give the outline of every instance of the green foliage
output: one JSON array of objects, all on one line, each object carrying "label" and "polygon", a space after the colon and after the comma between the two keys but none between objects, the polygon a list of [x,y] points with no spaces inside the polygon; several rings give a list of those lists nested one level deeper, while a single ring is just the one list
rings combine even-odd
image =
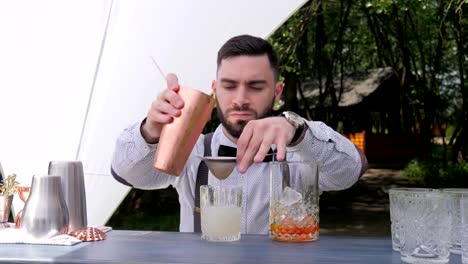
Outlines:
[{"label": "green foliage", "polygon": [[419,181],[426,186],[433,188],[455,188],[468,187],[468,163],[466,162],[450,163],[444,167],[442,162],[438,162],[435,160],[413,160],[404,168],[402,175]]},{"label": "green foliage", "polygon": [[132,189],[110,219],[107,224],[115,229],[144,230],[175,231],[179,231],[179,213],[180,207],[178,201],[178,195],[174,188],[170,187],[169,188],[157,190],[146,190]]},{"label": "green foliage", "polygon": [[454,126],[448,126],[446,132],[446,139],[448,139],[449,140],[452,136],[454,132],[455,128]]},{"label": "green foliage", "polygon": [[431,5],[433,5],[434,1],[424,0],[366,0],[365,6],[373,12],[377,14],[387,14],[392,12],[391,9],[397,5],[401,11],[407,11],[417,9],[424,10],[430,8]]}]

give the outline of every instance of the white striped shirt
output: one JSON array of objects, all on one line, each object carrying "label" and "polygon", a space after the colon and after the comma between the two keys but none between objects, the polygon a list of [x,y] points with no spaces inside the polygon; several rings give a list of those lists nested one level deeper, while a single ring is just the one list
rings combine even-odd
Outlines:
[{"label": "white striped shirt", "polygon": [[[176,189],[179,195],[180,211],[180,232],[193,232],[194,228],[193,224],[195,185],[199,164],[204,153],[203,134],[199,137],[180,176],[178,177],[165,174],[154,169],[153,164],[157,144],[147,144],[141,134],[140,129],[141,121],[123,131],[117,141],[112,163],[113,172],[137,189],[158,189],[165,188],[171,185]],[[306,121],[308,127],[304,139],[294,147],[288,147],[287,160],[291,161],[304,160],[313,160],[320,164],[319,187],[321,191],[336,190],[341,190],[349,187],[358,180],[361,168],[361,162],[360,157],[353,143],[321,122],[313,121]],[[243,177],[236,170],[224,181],[222,185],[241,184],[243,189],[243,198],[241,232],[251,234],[268,234],[270,187],[268,162],[251,165]],[[215,130],[211,144],[212,155],[217,156],[219,144],[235,147],[235,144],[224,135],[221,125]],[[208,179],[209,184],[217,185],[221,182],[209,172]]]}]

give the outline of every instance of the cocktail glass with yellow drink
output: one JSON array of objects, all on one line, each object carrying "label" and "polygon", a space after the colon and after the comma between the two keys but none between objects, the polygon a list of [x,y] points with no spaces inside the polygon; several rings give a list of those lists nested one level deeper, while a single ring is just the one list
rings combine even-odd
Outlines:
[{"label": "cocktail glass with yellow drink", "polygon": [[241,214],[242,194],[242,190],[241,186],[207,185],[203,185],[200,189],[201,224],[202,238],[209,241],[235,241],[240,239]]}]

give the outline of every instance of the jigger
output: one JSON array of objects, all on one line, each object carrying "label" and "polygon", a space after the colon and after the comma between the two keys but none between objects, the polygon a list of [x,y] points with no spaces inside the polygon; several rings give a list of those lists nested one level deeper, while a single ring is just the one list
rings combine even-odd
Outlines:
[{"label": "jigger", "polygon": [[73,231],[79,228],[87,227],[87,219],[86,198],[83,168],[81,161],[49,161],[48,174],[51,175],[58,175],[61,177],[63,194],[68,209],[69,217],[69,232]]}]

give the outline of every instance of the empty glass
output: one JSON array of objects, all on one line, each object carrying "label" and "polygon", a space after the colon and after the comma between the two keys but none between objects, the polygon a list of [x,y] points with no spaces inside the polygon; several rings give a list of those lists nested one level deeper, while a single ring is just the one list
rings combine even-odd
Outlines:
[{"label": "empty glass", "polygon": [[452,253],[459,254],[461,253],[461,227],[460,204],[460,199],[463,197],[468,197],[468,189],[458,189],[455,188],[451,189],[443,189],[442,191],[450,196],[452,204],[452,215],[451,242],[450,249]]},{"label": "empty glass", "polygon": [[242,189],[241,185],[229,186],[204,185],[200,187],[201,228],[202,234],[202,239],[210,241],[235,241],[240,239],[242,203]]},{"label": "empty glass", "polygon": [[400,251],[402,261],[406,263],[448,263],[450,254],[449,247],[450,243],[451,219],[451,201],[447,194],[440,192],[433,191],[431,192],[414,192],[401,196],[403,205],[402,208],[400,238]]},{"label": "empty glass", "polygon": [[271,173],[270,184],[270,238],[274,240],[290,242],[294,242],[313,241],[318,239],[319,235],[319,190],[318,185],[319,171],[319,167],[316,163],[307,161],[299,162],[283,161],[281,162],[270,162],[270,169]]},{"label": "empty glass", "polygon": [[462,263],[464,264],[468,264],[468,197],[464,197],[460,199],[461,222],[461,231],[460,229],[461,237],[461,245]]},{"label": "empty glass", "polygon": [[412,195],[419,192],[423,193],[432,191],[434,189],[424,188],[393,188],[389,190],[390,211],[391,223],[392,247],[392,249],[396,251],[400,251],[400,240],[401,222],[402,216],[405,212],[404,207],[406,204],[404,199],[401,198],[407,195]]}]

